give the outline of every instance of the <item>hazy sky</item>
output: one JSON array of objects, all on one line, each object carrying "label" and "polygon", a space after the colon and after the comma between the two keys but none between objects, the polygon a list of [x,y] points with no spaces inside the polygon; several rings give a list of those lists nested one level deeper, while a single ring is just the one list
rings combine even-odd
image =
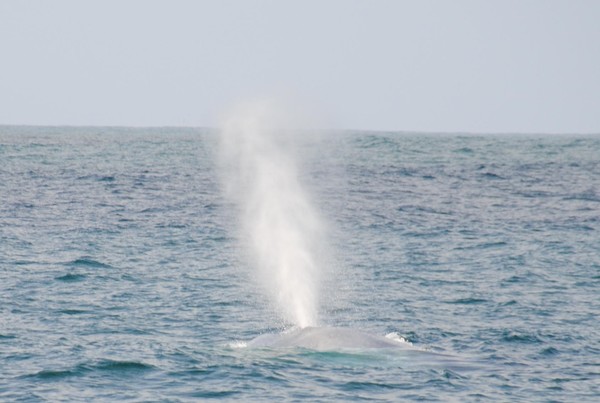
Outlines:
[{"label": "hazy sky", "polygon": [[298,108],[307,108],[320,115],[326,127],[363,129],[492,132],[600,132],[600,1],[503,0],[391,1],[370,0],[236,1],[130,1],[0,0],[0,124],[145,125],[215,126],[221,114],[237,102],[261,97],[294,99]]}]

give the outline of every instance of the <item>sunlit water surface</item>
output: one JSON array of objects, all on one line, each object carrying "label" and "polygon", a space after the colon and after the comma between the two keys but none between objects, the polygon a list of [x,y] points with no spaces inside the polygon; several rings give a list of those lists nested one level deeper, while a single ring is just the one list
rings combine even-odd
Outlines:
[{"label": "sunlit water surface", "polygon": [[279,314],[269,303],[243,253],[233,206],[223,199],[215,161],[216,133],[195,129],[42,128],[0,127],[0,401],[78,400],[193,401],[212,398],[228,400],[396,400],[471,401],[495,399],[509,401],[598,401],[600,386],[600,138],[568,136],[430,136],[408,133],[333,133],[298,150],[301,178],[329,229],[332,263],[321,294],[321,324],[356,329],[380,336],[393,334],[413,344],[406,350],[369,349],[325,351],[298,348],[270,349],[244,347],[251,338],[284,330]]}]

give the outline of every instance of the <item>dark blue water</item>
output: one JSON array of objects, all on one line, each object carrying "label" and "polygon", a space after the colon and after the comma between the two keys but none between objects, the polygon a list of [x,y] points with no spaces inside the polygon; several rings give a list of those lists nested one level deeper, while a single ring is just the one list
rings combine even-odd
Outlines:
[{"label": "dark blue water", "polygon": [[280,331],[281,322],[253,280],[253,272],[239,252],[234,209],[221,195],[215,161],[216,133],[193,129],[28,128],[0,127],[0,401],[109,401],[272,400],[595,401],[600,397],[600,137],[515,137],[348,133],[331,134],[303,149],[302,179],[329,226],[336,273],[325,285],[321,319],[324,324],[358,329],[381,336],[394,332],[411,342],[414,349],[405,351],[313,351],[309,349],[267,350],[239,347],[262,333]]}]

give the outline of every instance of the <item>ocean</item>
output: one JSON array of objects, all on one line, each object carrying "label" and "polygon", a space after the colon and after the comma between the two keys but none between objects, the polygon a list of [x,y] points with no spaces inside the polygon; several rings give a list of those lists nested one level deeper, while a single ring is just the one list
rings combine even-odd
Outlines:
[{"label": "ocean", "polygon": [[[600,136],[478,135],[340,131],[328,133],[295,133],[307,139],[286,150],[290,157],[263,172],[283,173],[263,189],[236,192],[241,187],[253,187],[247,176],[279,158],[280,152],[263,153],[260,161],[238,166],[238,179],[227,182],[218,130],[189,128],[33,127],[0,126],[0,401],[109,401],[180,402],[212,400],[239,401],[598,401],[600,394]],[[252,348],[251,339],[288,331],[296,324],[342,328],[396,341],[404,348],[310,348],[299,346]],[[282,260],[293,266],[285,277],[273,272]],[[298,261],[310,266],[311,278],[290,277],[305,270]],[[286,299],[296,292],[301,302],[291,310]]]}]

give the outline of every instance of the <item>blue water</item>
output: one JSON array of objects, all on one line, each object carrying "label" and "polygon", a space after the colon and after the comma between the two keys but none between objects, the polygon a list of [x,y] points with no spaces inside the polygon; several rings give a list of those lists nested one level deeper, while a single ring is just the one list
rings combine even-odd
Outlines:
[{"label": "blue water", "polygon": [[235,210],[223,197],[215,161],[216,133],[198,129],[52,128],[0,127],[0,401],[195,401],[208,399],[317,401],[321,400],[536,401],[598,401],[600,392],[600,137],[567,136],[431,136],[409,133],[332,133],[301,150],[301,178],[328,226],[334,270],[324,286],[320,320],[326,325],[355,329],[381,336],[394,332],[412,343],[410,351],[315,351],[308,349],[243,349],[244,343],[261,334],[280,331],[283,324],[257,284],[252,270],[240,251]]}]

